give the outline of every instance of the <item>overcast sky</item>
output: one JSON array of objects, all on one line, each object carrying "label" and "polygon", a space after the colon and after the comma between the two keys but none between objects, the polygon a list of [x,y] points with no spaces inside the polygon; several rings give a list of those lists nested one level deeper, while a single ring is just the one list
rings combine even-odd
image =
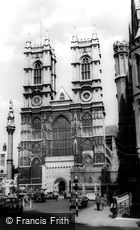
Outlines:
[{"label": "overcast sky", "polygon": [[40,21],[42,21],[42,36],[45,36],[45,31],[49,30],[49,37],[53,42],[57,59],[57,64],[56,68],[57,74],[57,89],[61,87],[61,82],[63,82],[63,86],[71,95],[70,88],[70,83],[72,76],[71,63],[71,55],[70,44],[73,33],[73,27],[76,27],[78,31],[83,31],[83,38],[91,37],[93,24],[94,26],[95,23],[101,45],[102,63],[102,81],[106,114],[106,125],[117,124],[117,111],[116,88],[114,81],[114,72],[113,43],[117,40],[128,40],[128,26],[130,19],[130,0],[85,0],[20,0],[1,0],[0,15],[0,84],[0,119],[0,150],[2,150],[3,143],[7,141],[6,125],[9,103],[9,99],[13,99],[15,114],[16,130],[14,134],[14,154],[17,155],[17,150],[16,148],[20,139],[20,111],[23,101],[22,92],[23,78],[24,74],[23,70],[24,66],[24,57],[23,52],[28,33],[31,33],[31,40],[34,41],[39,40],[40,36]]}]

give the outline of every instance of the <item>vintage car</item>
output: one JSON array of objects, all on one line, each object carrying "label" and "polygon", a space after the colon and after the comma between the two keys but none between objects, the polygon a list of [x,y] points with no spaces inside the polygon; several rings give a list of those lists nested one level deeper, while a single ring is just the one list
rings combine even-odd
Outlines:
[{"label": "vintage car", "polygon": [[89,200],[93,200],[94,202],[96,195],[95,193],[88,193],[85,195]]},{"label": "vintage car", "polygon": [[47,192],[45,195],[46,199],[53,199],[57,200],[58,198],[58,193],[56,192]]},{"label": "vintage car", "polygon": [[45,202],[46,200],[46,198],[43,192],[39,191],[35,193],[34,192],[33,201],[36,202]]},{"label": "vintage car", "polygon": [[0,215],[15,214],[22,214],[23,210],[22,202],[16,197],[14,196],[12,197],[11,195],[10,197],[6,197],[0,200]]}]

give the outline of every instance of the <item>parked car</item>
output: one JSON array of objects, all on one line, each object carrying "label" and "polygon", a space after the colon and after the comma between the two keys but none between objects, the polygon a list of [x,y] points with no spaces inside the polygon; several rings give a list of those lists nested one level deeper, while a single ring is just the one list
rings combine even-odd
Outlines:
[{"label": "parked car", "polygon": [[71,199],[71,193],[70,192],[66,192],[66,199]]},{"label": "parked car", "polygon": [[[85,196],[81,195],[79,196],[78,197],[78,206],[79,208],[83,208],[88,206],[88,203],[89,199]],[[75,207],[76,205],[76,196],[73,196],[71,199],[70,207]]]},{"label": "parked car", "polygon": [[43,192],[37,191],[39,192],[34,193],[34,194],[33,198],[34,202],[45,202],[46,200],[46,198]]},{"label": "parked car", "polygon": [[23,210],[23,207],[19,199],[15,197],[9,196],[11,197],[8,197],[1,199],[0,204],[0,215],[15,214],[22,214]]},{"label": "parked car", "polygon": [[96,194],[94,193],[87,193],[85,196],[90,200],[95,200]]},{"label": "parked car", "polygon": [[58,197],[58,193],[56,192],[47,192],[46,196],[45,194],[46,199],[56,199],[57,201]]}]

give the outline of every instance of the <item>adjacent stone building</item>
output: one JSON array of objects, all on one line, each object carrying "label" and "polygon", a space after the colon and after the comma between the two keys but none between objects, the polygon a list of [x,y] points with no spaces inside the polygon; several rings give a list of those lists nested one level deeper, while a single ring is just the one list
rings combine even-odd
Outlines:
[{"label": "adjacent stone building", "polygon": [[124,41],[122,42],[117,41],[114,45],[114,54],[116,70],[115,80],[117,87],[117,93],[119,116],[119,130],[117,143],[119,159],[120,159],[119,175],[120,193],[126,192],[131,192],[133,196],[132,202],[134,209],[133,215],[139,216],[140,210],[140,160],[140,86],[139,88],[140,82],[140,2],[135,0],[131,0],[131,21],[129,29],[129,43]]}]

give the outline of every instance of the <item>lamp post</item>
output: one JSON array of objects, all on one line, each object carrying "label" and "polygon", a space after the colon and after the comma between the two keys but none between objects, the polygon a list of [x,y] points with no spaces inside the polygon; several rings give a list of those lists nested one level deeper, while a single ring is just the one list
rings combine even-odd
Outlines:
[{"label": "lamp post", "polygon": [[79,177],[75,176],[74,181],[74,187],[76,198],[76,203],[75,207],[76,211],[76,216],[78,216],[78,196],[77,192],[78,188],[78,178]]},{"label": "lamp post", "polygon": [[17,183],[18,195],[19,198],[19,184],[20,176],[19,167],[20,163],[19,165],[20,157],[20,153],[22,149],[21,144],[22,143],[19,143],[17,148],[18,150],[18,174]]}]

